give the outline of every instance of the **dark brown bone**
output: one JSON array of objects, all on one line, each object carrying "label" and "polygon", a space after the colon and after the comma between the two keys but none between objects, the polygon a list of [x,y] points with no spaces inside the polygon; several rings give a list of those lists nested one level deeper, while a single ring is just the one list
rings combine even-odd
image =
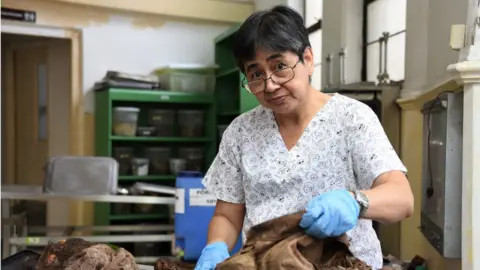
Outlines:
[{"label": "dark brown bone", "polygon": [[137,270],[139,269],[132,254],[122,248],[115,250],[108,245],[91,243],[79,238],[72,238],[64,241],[53,242],[47,245],[36,266],[36,270],[56,270],[60,269],[71,270],[85,270],[89,269],[106,270]]}]

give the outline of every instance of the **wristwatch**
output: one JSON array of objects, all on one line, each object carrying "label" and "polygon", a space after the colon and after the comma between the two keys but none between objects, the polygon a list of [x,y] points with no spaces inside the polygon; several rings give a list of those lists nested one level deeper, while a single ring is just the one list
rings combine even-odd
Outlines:
[{"label": "wristwatch", "polygon": [[359,205],[360,206],[360,210],[359,217],[362,217],[369,207],[369,200],[367,196],[363,193],[359,191],[353,191],[355,199]]}]

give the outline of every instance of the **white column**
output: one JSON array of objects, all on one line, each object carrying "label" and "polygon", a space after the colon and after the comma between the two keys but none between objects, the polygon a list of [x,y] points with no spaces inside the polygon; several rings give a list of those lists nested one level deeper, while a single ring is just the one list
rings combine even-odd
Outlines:
[{"label": "white column", "polygon": [[462,269],[469,270],[480,270],[480,167],[480,60],[474,61],[465,61],[449,66],[448,70],[453,73],[458,84],[463,85],[464,89],[463,144],[463,148],[462,189]]},{"label": "white column", "polygon": [[480,29],[477,23],[477,19],[480,13],[478,0],[468,0],[468,8],[466,24],[465,47],[459,51],[459,63],[448,66],[448,70],[453,74],[456,81],[459,85],[463,85],[464,91],[463,129],[462,188],[462,269],[469,270],[480,270],[480,156]]}]

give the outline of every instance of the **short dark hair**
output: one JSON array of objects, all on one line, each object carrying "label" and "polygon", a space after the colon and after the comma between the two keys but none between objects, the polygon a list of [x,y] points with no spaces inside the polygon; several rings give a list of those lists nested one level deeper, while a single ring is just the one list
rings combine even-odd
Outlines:
[{"label": "short dark hair", "polygon": [[296,54],[303,60],[303,54],[306,48],[311,46],[309,41],[308,32],[304,24],[302,16],[296,11],[288,6],[278,5],[269,10],[258,11],[249,16],[245,22],[240,27],[236,34],[233,49],[233,53],[239,68],[243,73],[244,69],[244,63],[255,58],[256,51],[260,48],[275,52],[285,52],[289,51]]}]

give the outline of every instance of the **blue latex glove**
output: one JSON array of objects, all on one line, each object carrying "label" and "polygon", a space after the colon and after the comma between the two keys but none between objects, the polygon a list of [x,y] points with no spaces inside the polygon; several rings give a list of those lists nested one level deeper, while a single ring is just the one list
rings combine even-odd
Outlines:
[{"label": "blue latex glove", "polygon": [[214,270],[217,264],[222,262],[230,256],[228,250],[228,246],[223,242],[216,242],[206,246],[202,251],[199,259],[194,269],[195,270]]},{"label": "blue latex glove", "polygon": [[299,225],[301,227],[305,229],[307,234],[318,238],[337,237],[354,228],[358,222],[360,207],[352,194],[346,190],[333,190],[317,196],[310,200],[306,208],[306,212],[303,216]]}]

